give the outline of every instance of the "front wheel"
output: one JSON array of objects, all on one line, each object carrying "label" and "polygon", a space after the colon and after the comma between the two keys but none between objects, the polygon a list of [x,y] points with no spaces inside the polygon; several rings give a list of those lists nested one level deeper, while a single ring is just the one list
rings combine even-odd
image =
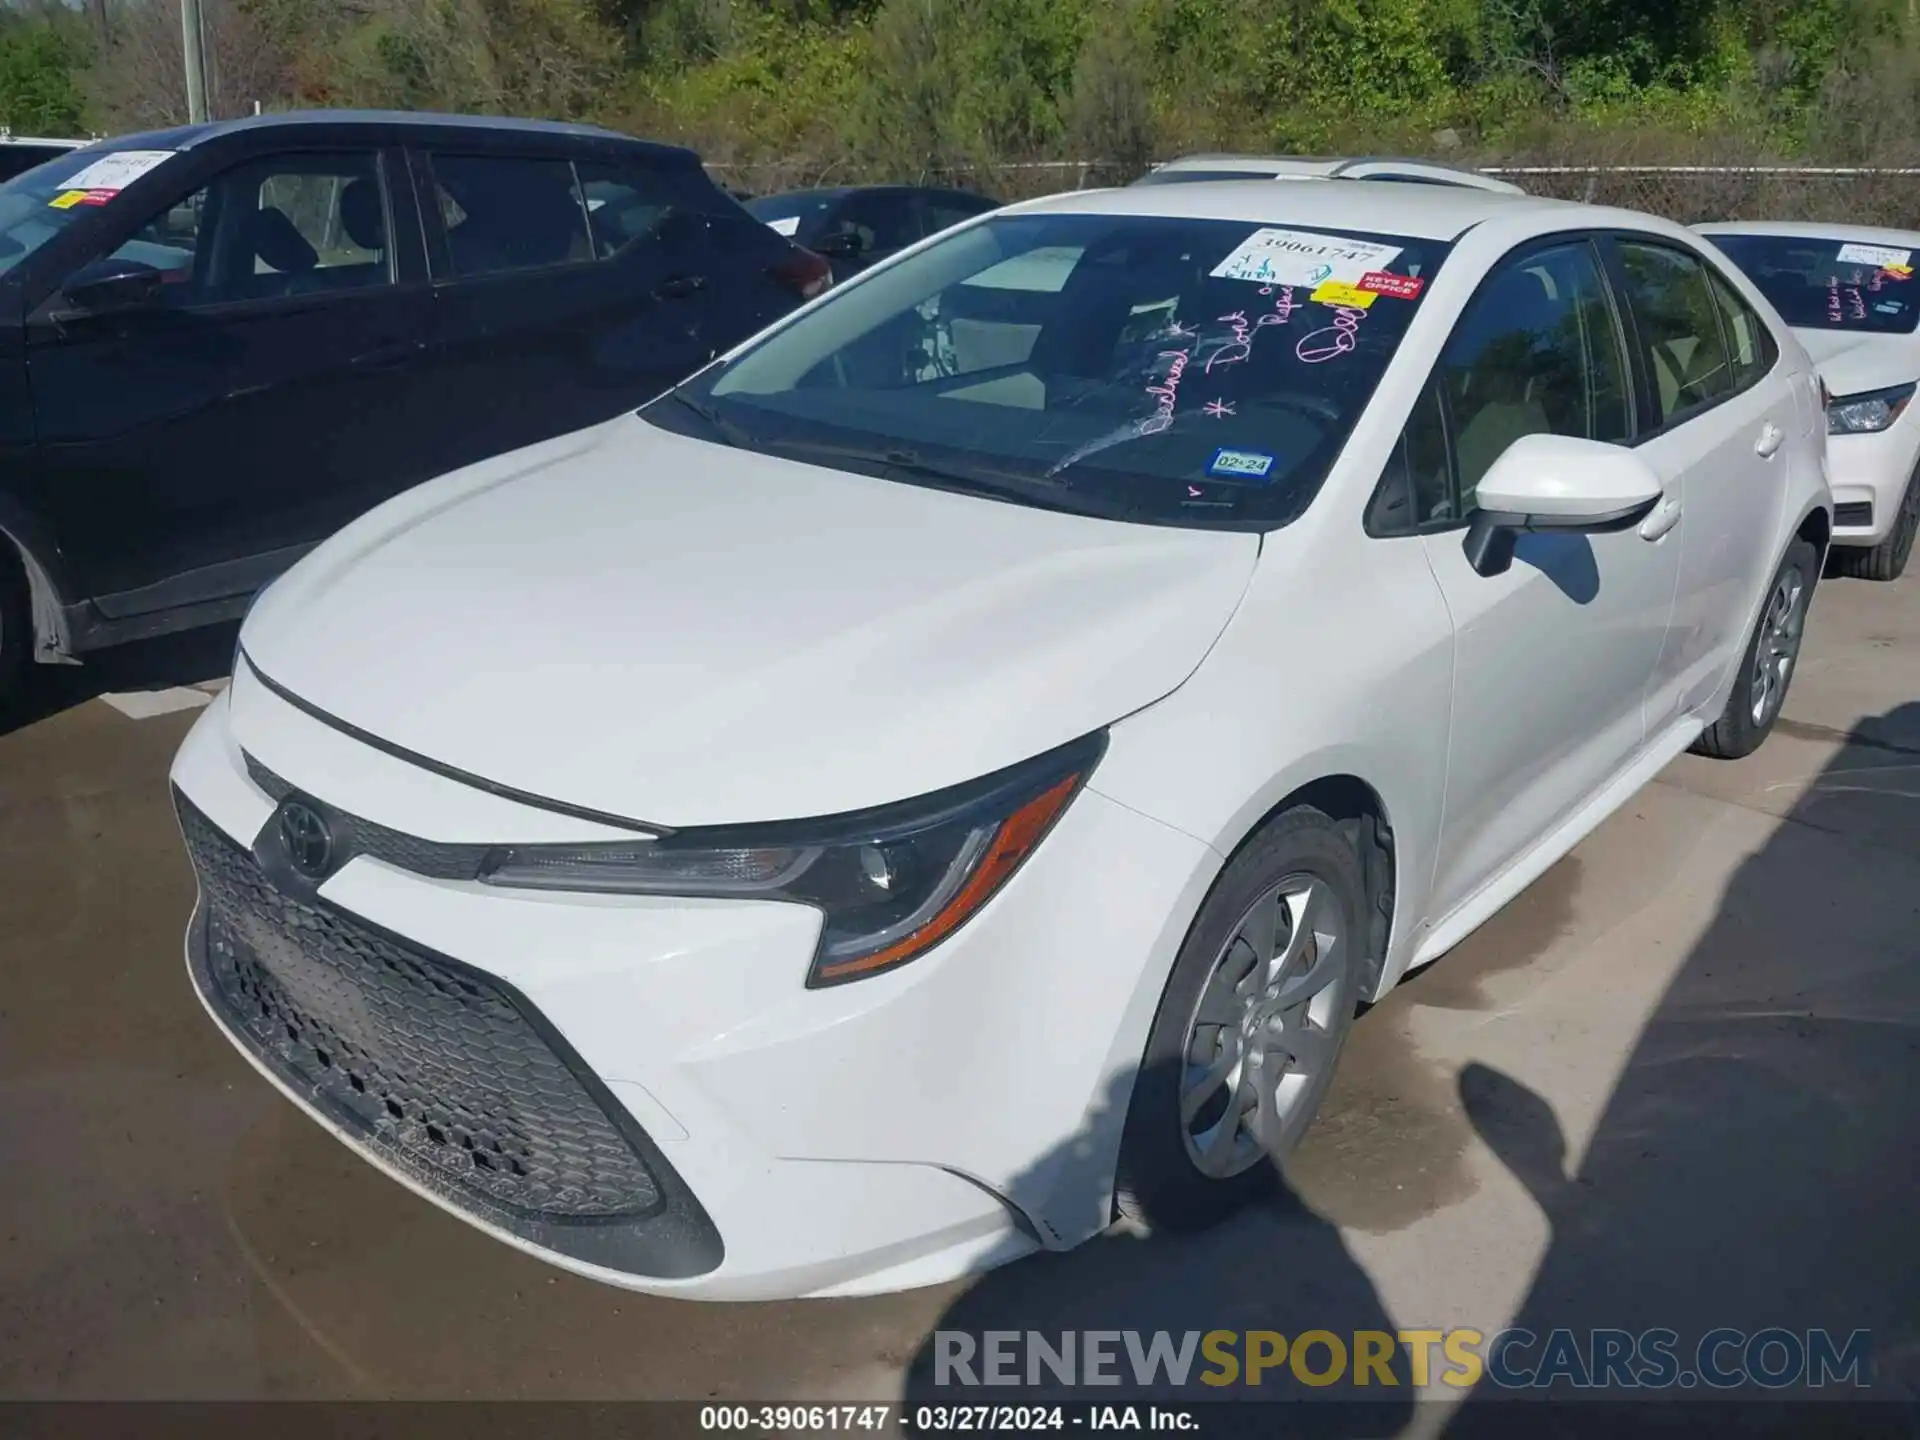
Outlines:
[{"label": "front wheel", "polygon": [[1741,758],[1753,752],[1764,742],[1779,717],[1800,652],[1807,612],[1817,580],[1819,557],[1812,543],[1797,538],[1790,546],[1767,592],[1767,600],[1753,630],[1723,714],[1692,745],[1693,752],[1717,759]]},{"label": "front wheel", "polygon": [[1273,819],[1235,855],[1205,901],[1177,958],[1149,1036],[1123,1132],[1117,1192],[1118,1209],[1156,1229],[1193,1230],[1215,1223],[1274,1186],[1277,1162],[1299,1142],[1321,1104],[1354,1017],[1366,956],[1365,887],[1360,858],[1333,820],[1316,809],[1301,806]]}]

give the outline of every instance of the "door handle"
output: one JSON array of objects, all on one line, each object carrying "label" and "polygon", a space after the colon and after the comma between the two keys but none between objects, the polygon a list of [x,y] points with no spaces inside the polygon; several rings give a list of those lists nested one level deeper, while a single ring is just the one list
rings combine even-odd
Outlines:
[{"label": "door handle", "polygon": [[1654,511],[1641,525],[1638,532],[1641,538],[1650,542],[1657,541],[1673,530],[1681,518],[1682,508],[1679,500],[1667,500]]},{"label": "door handle", "polygon": [[695,275],[668,278],[656,287],[653,293],[658,299],[677,299],[687,297],[704,288],[706,281],[705,276]]},{"label": "door handle", "polygon": [[1755,451],[1760,457],[1770,459],[1780,448],[1785,438],[1784,430],[1769,420],[1763,426],[1755,445]]}]

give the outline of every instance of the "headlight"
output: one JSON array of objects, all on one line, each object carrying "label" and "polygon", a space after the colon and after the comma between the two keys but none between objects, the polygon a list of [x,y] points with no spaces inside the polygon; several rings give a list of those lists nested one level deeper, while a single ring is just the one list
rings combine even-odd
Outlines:
[{"label": "headlight", "polygon": [[822,934],[806,984],[818,987],[864,978],[908,963],[956,931],[996,893],[1040,843],[1089,775],[1106,747],[1102,732],[987,777],[910,802],[816,820],[680,831],[651,841],[581,845],[530,845],[496,850],[483,865],[481,881],[498,886],[549,890],[775,900],[811,905],[824,913]]},{"label": "headlight", "polygon": [[1915,394],[1916,384],[1910,383],[1879,391],[1833,398],[1828,405],[1829,435],[1872,433],[1886,430],[1897,420]]}]

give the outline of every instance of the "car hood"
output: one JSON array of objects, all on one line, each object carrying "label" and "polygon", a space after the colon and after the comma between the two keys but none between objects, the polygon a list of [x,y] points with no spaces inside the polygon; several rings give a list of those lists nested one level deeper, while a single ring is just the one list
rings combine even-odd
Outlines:
[{"label": "car hood", "polygon": [[1905,335],[1864,335],[1808,328],[1794,331],[1808,352],[1831,393],[1836,396],[1856,395],[1909,382],[1920,376],[1920,337]]},{"label": "car hood", "polygon": [[667,827],[810,817],[904,799],[989,773],[1099,728],[1170,693],[1194,671],[1237,607],[1260,549],[1257,535],[1118,523],[932,490],[695,441],[630,416],[432,481],[353,523],[273,584],[249,613],[241,644],[258,674],[318,712],[439,765],[557,802]]}]

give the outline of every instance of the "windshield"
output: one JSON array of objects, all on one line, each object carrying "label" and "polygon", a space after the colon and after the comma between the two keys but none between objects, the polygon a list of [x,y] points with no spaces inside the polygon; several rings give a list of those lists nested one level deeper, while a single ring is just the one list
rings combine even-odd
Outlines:
[{"label": "windshield", "polygon": [[750,214],[783,235],[793,239],[804,227],[810,234],[814,222],[825,216],[834,203],[834,197],[813,192],[800,192],[761,197],[745,202]]},{"label": "windshield", "polygon": [[1904,247],[1828,238],[1713,233],[1709,237],[1753,282],[1792,327],[1888,334],[1912,334],[1920,317],[1920,281],[1914,280],[1913,252]]},{"label": "windshield", "polygon": [[1448,245],[1381,235],[1309,231],[1238,221],[1080,214],[997,216],[954,233],[848,287],[725,365],[709,369],[641,412],[655,424],[756,451],[1079,513],[1201,527],[1264,529],[1292,520],[1309,502],[1364,410]]},{"label": "windshield", "polygon": [[119,191],[172,156],[172,151],[127,150],[113,151],[75,151],[27,171],[0,186],[0,274],[10,270],[91,209],[111,203]]}]

